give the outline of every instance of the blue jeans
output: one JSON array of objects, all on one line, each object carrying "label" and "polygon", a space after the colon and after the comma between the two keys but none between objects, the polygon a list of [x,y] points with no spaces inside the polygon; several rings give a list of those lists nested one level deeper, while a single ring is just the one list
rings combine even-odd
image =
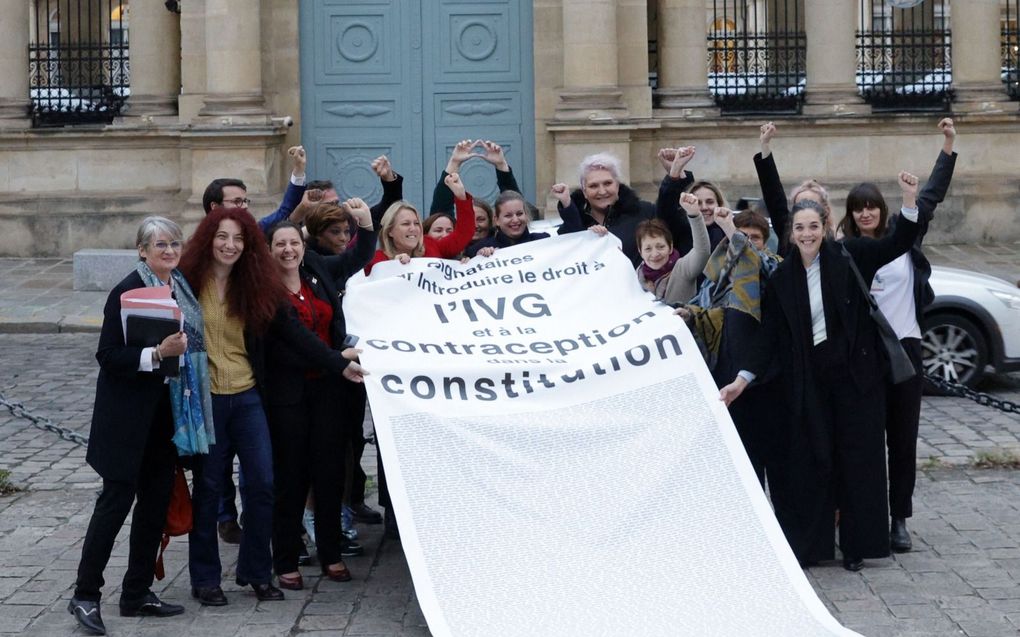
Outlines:
[{"label": "blue jeans", "polygon": [[245,523],[243,527],[236,574],[238,579],[255,584],[262,584],[271,582],[272,559],[270,551],[273,505],[273,485],[272,452],[269,431],[259,395],[255,389],[229,395],[212,394],[216,441],[195,476],[193,497],[193,529],[189,536],[189,568],[192,586],[196,588],[220,587],[222,572],[218,549],[217,517],[224,486],[225,464],[236,454],[245,473],[240,489],[245,508]]}]

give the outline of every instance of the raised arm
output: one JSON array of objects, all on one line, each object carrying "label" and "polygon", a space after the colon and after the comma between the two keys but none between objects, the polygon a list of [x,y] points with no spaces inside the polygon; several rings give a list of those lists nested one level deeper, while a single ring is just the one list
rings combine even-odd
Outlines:
[{"label": "raised arm", "polygon": [[276,211],[258,221],[259,228],[265,232],[281,221],[286,220],[294,210],[301,202],[306,189],[306,170],[307,160],[305,152],[302,146],[295,146],[288,149],[288,154],[292,157],[293,165],[291,177],[283,198],[280,205]]},{"label": "raised arm", "polygon": [[521,193],[521,190],[506,159],[504,152],[501,146],[489,140],[481,141],[481,145],[485,152],[481,157],[494,166],[496,173],[497,187],[500,193],[509,190]]},{"label": "raised arm", "polygon": [[557,234],[560,235],[581,231],[585,229],[580,213],[576,205],[571,199],[569,187],[563,183],[553,184],[550,190],[551,194],[557,199],[557,208],[563,222],[557,230]]},{"label": "raised arm", "polygon": [[479,155],[472,153],[473,149],[481,144],[483,140],[475,140],[465,139],[455,145],[445,170],[441,174],[434,189],[430,210],[430,214],[437,212],[451,212],[454,208],[454,195],[446,183],[446,178],[452,174],[459,174],[462,164]]},{"label": "raised arm", "polygon": [[389,206],[403,198],[402,186],[403,178],[393,170],[388,157],[382,155],[371,162],[371,169],[379,176],[383,189],[382,199],[370,209],[372,222],[377,227]]},{"label": "raised arm", "polygon": [[779,252],[785,252],[786,242],[786,232],[789,216],[789,208],[786,196],[769,144],[776,133],[776,126],[771,122],[761,125],[760,134],[761,152],[754,156],[754,162],[764,203],[769,214],[773,230],[780,243]]},{"label": "raised arm", "polygon": [[681,255],[687,254],[693,247],[692,231],[687,216],[679,206],[680,196],[694,181],[693,173],[684,169],[693,158],[696,151],[694,146],[677,148],[662,148],[656,155],[665,168],[668,162],[667,174],[660,185],[658,196],[656,202],[656,217],[665,222],[673,237],[675,247]]},{"label": "raised arm", "polygon": [[957,155],[953,150],[956,134],[954,123],[951,118],[943,118],[938,125],[944,136],[944,142],[943,147],[937,158],[931,173],[925,185],[919,193],[917,199],[919,232],[917,241],[920,242],[926,234],[930,222],[934,216],[934,212],[938,204],[944,200],[953,176]]},{"label": "raised arm", "polygon": [[706,265],[711,253],[710,241],[704,219],[699,210],[697,197],[689,193],[682,193],[680,203],[691,226],[693,242],[693,248],[677,261],[670,276],[663,298],[666,303],[687,303],[690,298],[681,298],[681,289],[689,288],[690,282],[695,281]]},{"label": "raised arm", "polygon": [[471,242],[475,229],[473,202],[471,196],[467,194],[458,174],[454,173],[446,177],[445,182],[453,194],[456,211],[454,231],[437,241],[441,254],[446,258],[454,258],[461,254]]}]

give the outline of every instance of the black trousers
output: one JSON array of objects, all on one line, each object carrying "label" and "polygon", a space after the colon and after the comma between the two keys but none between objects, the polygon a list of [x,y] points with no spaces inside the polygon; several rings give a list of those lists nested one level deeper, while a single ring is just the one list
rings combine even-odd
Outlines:
[{"label": "black trousers", "polygon": [[272,540],[274,569],[278,575],[297,571],[301,545],[302,515],[310,486],[314,497],[316,547],[320,562],[324,566],[342,561],[340,552],[342,540],[341,511],[344,482],[344,452],[345,435],[337,414],[347,406],[336,386],[339,381],[335,377],[307,380],[303,401],[292,405],[269,405],[266,411],[272,439],[275,491]]},{"label": "black trousers", "polygon": [[344,381],[341,385],[347,405],[347,409],[341,416],[346,431],[347,441],[344,447],[346,455],[345,491],[344,500],[348,505],[358,505],[364,503],[367,477],[361,465],[361,459],[365,448],[364,423],[366,408],[366,392],[363,384]]},{"label": "black trousers", "polygon": [[177,452],[172,442],[173,430],[172,416],[168,393],[164,395],[149,432],[139,475],[136,483],[109,480],[105,479],[85,536],[78,570],[74,596],[82,600],[99,601],[104,583],[103,573],[111,555],[117,535],[124,523],[133,503],[135,503],[130,529],[128,567],[123,579],[121,600],[131,602],[139,600],[148,593],[153,582],[155,562],[165,523],[173,483]]},{"label": "black trousers", "polygon": [[912,500],[916,479],[916,453],[920,411],[923,387],[923,376],[921,342],[918,338],[905,338],[900,341],[918,373],[913,378],[898,384],[889,383],[887,387],[886,438],[888,453],[889,498],[890,514],[894,519],[912,517]]}]

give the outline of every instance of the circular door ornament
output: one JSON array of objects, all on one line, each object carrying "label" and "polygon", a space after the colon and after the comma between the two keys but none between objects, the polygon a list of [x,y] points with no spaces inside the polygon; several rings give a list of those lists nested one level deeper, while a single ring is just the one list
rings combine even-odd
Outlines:
[{"label": "circular door ornament", "polygon": [[337,49],[344,58],[352,62],[363,62],[371,58],[378,49],[378,41],[369,24],[362,22],[356,22],[348,25],[337,37]]}]

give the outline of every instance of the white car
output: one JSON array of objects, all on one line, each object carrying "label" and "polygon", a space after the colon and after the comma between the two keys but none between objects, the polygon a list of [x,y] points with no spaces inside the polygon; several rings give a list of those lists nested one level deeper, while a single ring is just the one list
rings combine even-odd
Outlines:
[{"label": "white car", "polygon": [[948,267],[933,266],[930,282],[935,293],[935,301],[923,311],[922,346],[924,372],[949,381],[959,382],[972,387],[977,384],[989,368],[1000,374],[1020,369],[1020,289],[996,277]]}]

